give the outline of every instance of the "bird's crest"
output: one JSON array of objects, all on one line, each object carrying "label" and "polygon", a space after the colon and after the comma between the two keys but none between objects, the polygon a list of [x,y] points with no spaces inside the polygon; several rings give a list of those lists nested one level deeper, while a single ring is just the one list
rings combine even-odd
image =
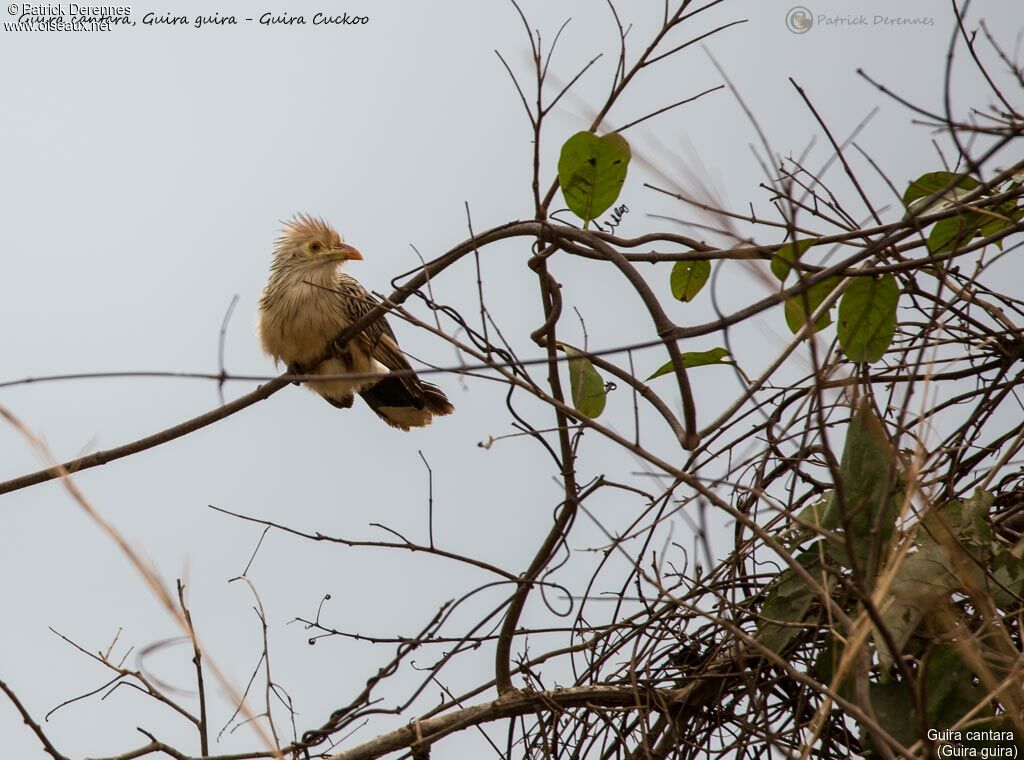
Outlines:
[{"label": "bird's crest", "polygon": [[283,221],[282,233],[277,242],[277,248],[281,250],[293,248],[314,240],[318,240],[326,246],[336,246],[342,242],[341,236],[322,217],[314,217],[305,213],[300,213],[291,219]]}]

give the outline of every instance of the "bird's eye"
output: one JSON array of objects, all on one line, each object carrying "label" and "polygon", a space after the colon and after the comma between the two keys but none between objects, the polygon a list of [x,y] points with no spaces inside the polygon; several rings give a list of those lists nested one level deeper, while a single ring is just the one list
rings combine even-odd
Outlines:
[{"label": "bird's eye", "polygon": [[322,244],[319,242],[312,242],[309,247],[309,250],[313,253],[319,253],[322,248]]}]

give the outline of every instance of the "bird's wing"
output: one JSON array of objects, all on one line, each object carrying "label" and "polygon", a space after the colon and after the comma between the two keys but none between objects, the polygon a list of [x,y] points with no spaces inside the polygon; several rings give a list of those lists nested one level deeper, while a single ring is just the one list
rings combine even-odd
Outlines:
[{"label": "bird's wing", "polygon": [[[441,389],[418,378],[403,354],[386,319],[382,316],[375,320],[356,337],[368,355],[390,370],[411,370],[399,377],[389,375],[370,387],[361,390],[360,394],[370,407],[389,424],[404,430],[429,424],[432,415],[449,415],[454,408]],[[348,319],[353,322],[363,317],[380,303],[359,282],[347,275],[339,273],[337,281],[338,290],[344,302]]]},{"label": "bird's wing", "polygon": [[[358,334],[354,340],[359,340],[368,354],[389,369],[394,370],[412,369],[400,348],[396,338],[386,319],[382,316],[372,322]],[[379,305],[379,301],[370,294],[356,279],[339,272],[337,283],[338,289],[344,300],[346,312],[353,323]]]}]

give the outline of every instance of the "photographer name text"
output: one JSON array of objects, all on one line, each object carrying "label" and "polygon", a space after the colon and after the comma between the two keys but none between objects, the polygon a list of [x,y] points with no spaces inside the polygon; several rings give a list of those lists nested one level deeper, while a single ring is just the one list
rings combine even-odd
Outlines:
[{"label": "photographer name text", "polygon": [[70,3],[66,4],[51,4],[37,5],[29,4],[13,5],[9,7],[9,14],[14,15],[24,15],[49,17],[58,16],[125,16],[130,14],[132,6],[104,5],[77,3]]}]

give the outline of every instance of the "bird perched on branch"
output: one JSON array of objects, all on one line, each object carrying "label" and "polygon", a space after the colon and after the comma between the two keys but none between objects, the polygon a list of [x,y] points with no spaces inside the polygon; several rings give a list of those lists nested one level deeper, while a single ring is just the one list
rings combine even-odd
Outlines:
[{"label": "bird perched on branch", "polygon": [[338,408],[351,408],[355,392],[389,425],[404,430],[429,425],[434,416],[451,414],[453,407],[439,387],[419,379],[405,358],[386,319],[381,315],[340,349],[333,343],[343,330],[379,304],[357,280],[340,270],[347,260],[360,260],[364,257],[323,220],[302,214],[287,222],[276,244],[269,279],[259,303],[259,332],[263,350],[277,362],[284,362],[291,373],[311,375],[358,375],[400,372],[379,378],[305,381],[305,385]]}]

